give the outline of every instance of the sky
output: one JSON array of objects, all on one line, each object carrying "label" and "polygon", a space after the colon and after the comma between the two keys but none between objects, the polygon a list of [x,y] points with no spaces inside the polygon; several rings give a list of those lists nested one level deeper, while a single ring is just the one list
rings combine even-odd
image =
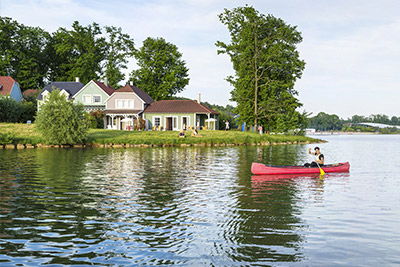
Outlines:
[{"label": "sky", "polygon": [[[134,0],[127,1],[91,0],[31,0],[27,1],[15,0],[0,0],[0,16],[9,17],[25,25],[40,27],[50,32],[54,32],[60,27],[70,28],[75,19],[85,26],[94,22],[103,25],[120,27],[134,39],[137,49],[147,37],[162,37],[177,46],[189,70],[190,83],[179,96],[195,99],[200,92],[202,101],[220,105],[236,104],[230,101],[232,88],[224,78],[234,74],[229,57],[225,55],[217,55],[216,41],[230,42],[228,29],[218,20],[218,15],[226,9],[231,9],[248,4],[264,14],[271,14],[282,19],[302,33],[303,41],[298,47],[301,58],[307,63],[301,79],[296,82],[295,88],[299,93],[298,97],[303,105],[300,111],[310,112],[312,117],[320,112],[335,114],[344,119],[356,115],[384,114],[390,116],[400,116],[400,0],[379,0],[336,0],[259,0],[249,1],[227,0]],[[127,74],[137,67],[133,58],[129,64]]]}]

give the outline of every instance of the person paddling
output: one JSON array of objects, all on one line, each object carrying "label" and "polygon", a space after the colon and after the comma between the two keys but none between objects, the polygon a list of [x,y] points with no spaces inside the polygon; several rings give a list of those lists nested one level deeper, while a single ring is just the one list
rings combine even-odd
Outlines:
[{"label": "person paddling", "polygon": [[311,148],[309,148],[308,153],[314,155],[316,160],[310,163],[306,163],[305,162],[304,167],[319,167],[324,165],[324,156],[325,155],[321,154],[320,149],[319,147],[315,147],[314,150],[314,152],[311,152]]}]

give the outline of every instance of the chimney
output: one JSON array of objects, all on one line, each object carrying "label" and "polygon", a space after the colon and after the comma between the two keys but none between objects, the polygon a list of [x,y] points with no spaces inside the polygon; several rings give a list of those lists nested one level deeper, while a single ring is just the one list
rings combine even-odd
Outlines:
[{"label": "chimney", "polygon": [[197,101],[200,105],[201,101],[201,97],[200,99],[201,94],[199,93],[197,97]]},{"label": "chimney", "polygon": [[75,78],[77,83],[81,81],[80,80],[79,77],[77,77]]},{"label": "chimney", "polygon": [[133,86],[133,81],[131,81],[129,82],[130,86]]},{"label": "chimney", "polygon": [[108,88],[108,79],[107,76],[104,80],[105,87],[106,85]]}]

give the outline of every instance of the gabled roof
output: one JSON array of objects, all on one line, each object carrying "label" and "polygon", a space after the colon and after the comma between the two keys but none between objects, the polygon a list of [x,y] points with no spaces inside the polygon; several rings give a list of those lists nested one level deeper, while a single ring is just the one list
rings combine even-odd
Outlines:
[{"label": "gabled roof", "polygon": [[162,100],[153,103],[144,110],[144,113],[202,113],[219,114],[219,113],[209,108],[208,108],[194,100]]},{"label": "gabled roof", "polygon": [[135,86],[127,84],[123,87],[119,88],[121,89],[116,90],[116,92],[134,92],[138,97],[142,99],[142,100],[145,104],[149,104],[154,103],[154,100],[145,92],[139,88]]},{"label": "gabled roof", "polygon": [[101,89],[105,91],[109,96],[116,91],[114,88],[109,85],[106,86],[105,83],[93,80],[94,83],[98,85]]},{"label": "gabled roof", "polygon": [[62,90],[64,89],[70,96],[70,98],[76,94],[84,85],[82,83],[78,82],[52,82],[44,87],[40,93],[37,98],[38,100],[42,100],[42,93],[45,91],[49,91],[50,93],[53,89],[54,86],[55,88],[56,89]]},{"label": "gabled roof", "polygon": [[13,86],[16,81],[12,78],[9,76],[0,76],[0,95],[4,95],[11,94],[11,91]]},{"label": "gabled roof", "polygon": [[23,93],[24,98],[25,97],[29,95],[36,95],[39,91],[39,89],[27,89],[29,90],[25,90]]}]

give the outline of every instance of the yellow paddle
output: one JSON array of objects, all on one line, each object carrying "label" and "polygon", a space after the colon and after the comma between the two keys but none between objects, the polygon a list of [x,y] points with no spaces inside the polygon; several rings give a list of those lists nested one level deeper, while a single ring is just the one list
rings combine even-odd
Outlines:
[{"label": "yellow paddle", "polygon": [[320,174],[320,175],[324,175],[325,173],[321,167],[320,166],[319,164],[315,159],[315,163],[316,161],[318,168],[319,166]]},{"label": "yellow paddle", "polygon": [[324,175],[325,173],[318,163],[319,162],[316,162],[320,170],[320,175]]}]

